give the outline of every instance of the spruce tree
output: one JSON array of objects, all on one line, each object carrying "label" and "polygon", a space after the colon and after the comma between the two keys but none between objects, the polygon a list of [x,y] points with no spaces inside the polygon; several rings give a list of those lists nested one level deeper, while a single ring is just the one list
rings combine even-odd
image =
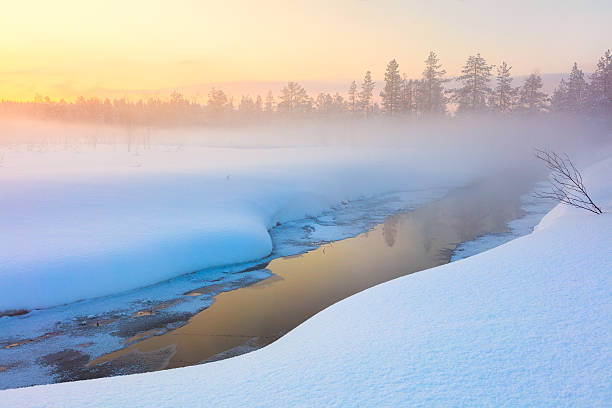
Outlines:
[{"label": "spruce tree", "polygon": [[533,73],[528,76],[520,90],[520,99],[519,104],[522,111],[530,113],[538,113],[543,111],[546,109],[546,105],[548,98],[546,93],[542,92],[542,80],[539,74]]},{"label": "spruce tree", "polygon": [[358,101],[357,102],[358,94],[357,89],[357,85],[355,81],[352,81],[352,82],[349,88],[348,95],[348,109],[351,113],[356,114]]},{"label": "spruce tree", "polygon": [[407,79],[405,73],[402,81],[401,92],[401,111],[406,114],[410,115],[414,112],[414,108],[415,104],[414,103],[413,80]]},{"label": "spruce tree", "polygon": [[423,72],[422,86],[423,90],[423,103],[421,107],[421,111],[426,114],[444,114],[446,111],[446,107],[447,99],[444,94],[443,83],[446,82],[443,78],[446,72],[442,67],[435,52],[431,51],[425,61],[425,69]]},{"label": "spruce tree", "polygon": [[393,59],[388,63],[385,75],[385,86],[380,95],[382,99],[383,111],[386,115],[393,116],[398,114],[401,109],[401,86],[402,80],[399,71],[399,66],[395,59]]},{"label": "spruce tree", "polygon": [[367,117],[373,113],[373,91],[375,87],[375,82],[372,80],[370,71],[366,71],[363,82],[361,86],[361,90],[358,95],[359,99],[358,103],[359,109],[364,112]]},{"label": "spruce tree", "polygon": [[612,55],[609,49],[607,50],[597,63],[597,66],[590,78],[591,80],[588,91],[588,105],[591,112],[599,115],[603,115],[608,118],[612,117]]},{"label": "spruce tree", "polygon": [[565,112],[568,110],[567,97],[568,89],[566,81],[562,78],[559,84],[555,89],[551,98],[551,110],[554,112]]},{"label": "spruce tree", "polygon": [[333,111],[333,97],[328,93],[322,92],[319,93],[314,102],[316,112],[320,115],[326,116]]},{"label": "spruce tree", "polygon": [[279,112],[283,112],[289,114],[299,114],[309,112],[312,108],[312,100],[307,94],[304,88],[299,84],[295,82],[289,82],[286,86],[282,88],[280,97],[281,101],[277,105]]},{"label": "spruce tree", "polygon": [[274,98],[272,92],[273,91],[268,91],[265,102],[265,109],[264,107],[265,112],[269,113],[273,112],[274,108]]},{"label": "spruce tree", "polygon": [[583,71],[579,69],[577,63],[574,63],[568,79],[567,86],[566,102],[568,110],[573,113],[578,113],[583,112],[586,104],[587,90],[587,84],[585,80]]},{"label": "spruce tree", "polygon": [[224,92],[213,87],[209,92],[208,97],[207,108],[213,115],[217,115],[222,113],[225,111],[229,111],[233,110],[233,105],[231,105],[231,101],[229,100]]},{"label": "spruce tree", "polygon": [[510,72],[512,67],[508,66],[506,62],[502,62],[497,68],[496,85],[493,96],[493,105],[497,111],[504,113],[510,112],[512,109],[515,103],[517,93],[517,89],[512,87],[512,83],[513,79]]},{"label": "spruce tree", "polygon": [[487,101],[492,91],[489,87],[489,82],[492,66],[488,65],[485,60],[479,53],[475,56],[469,56],[461,72],[462,74],[458,78],[462,86],[454,91],[453,99],[458,105],[458,113],[473,113],[482,112],[487,109]]}]

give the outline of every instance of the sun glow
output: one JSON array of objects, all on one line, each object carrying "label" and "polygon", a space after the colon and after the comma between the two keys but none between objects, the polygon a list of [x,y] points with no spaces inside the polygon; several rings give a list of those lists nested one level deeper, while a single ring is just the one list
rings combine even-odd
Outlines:
[{"label": "sun glow", "polygon": [[[345,81],[361,78],[367,68],[380,78],[389,59],[397,57],[402,71],[409,76],[420,76],[423,61],[429,50],[437,50],[449,74],[456,74],[467,55],[479,50],[493,63],[506,59],[513,65],[515,73],[527,73],[537,68],[542,72],[563,72],[570,64],[566,50],[576,52],[586,71],[608,45],[612,30],[600,9],[611,9],[605,2],[592,1],[579,12],[557,2],[516,2],[502,6],[483,1],[449,2],[355,1],[351,0],[295,2],[277,0],[259,1],[129,1],[83,2],[78,0],[5,2],[0,17],[0,99],[31,99],[37,94],[48,95],[55,99],[97,95],[128,96],[144,91],[166,94],[168,89],[218,82],[255,81]],[[580,28],[555,32],[543,28],[569,26]],[[508,14],[508,19],[491,19],[500,13]]]}]

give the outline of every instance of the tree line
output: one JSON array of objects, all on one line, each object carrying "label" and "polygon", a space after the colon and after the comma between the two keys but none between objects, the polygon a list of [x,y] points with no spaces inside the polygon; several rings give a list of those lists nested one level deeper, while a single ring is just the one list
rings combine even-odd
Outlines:
[{"label": "tree line", "polygon": [[[346,94],[322,92],[312,97],[298,82],[288,82],[276,98],[270,90],[265,96],[243,96],[237,101],[220,89],[211,88],[206,103],[191,101],[174,91],[166,101],[156,97],[142,100],[86,98],[80,97],[72,102],[56,101],[38,96],[31,102],[19,102],[4,100],[0,102],[0,115],[7,115],[111,124],[152,126],[213,124],[246,121],[261,121],[292,117],[308,118],[323,117],[357,117],[366,118],[378,116],[413,118],[459,115],[494,113],[506,115],[517,114],[569,114],[612,119],[612,55],[608,49],[597,63],[595,71],[587,77],[575,62],[567,78],[563,78],[551,96],[544,92],[541,75],[533,73],[517,86],[513,86],[512,67],[505,62],[495,65],[489,64],[479,53],[468,57],[458,77],[448,78],[436,53],[431,51],[425,60],[425,65],[421,78],[411,79],[400,73],[398,62],[394,59],[388,63],[384,75],[384,86],[377,100],[374,94],[376,86],[370,71],[366,71],[362,81],[352,81]],[[453,79],[457,85],[453,89],[445,86]]]}]

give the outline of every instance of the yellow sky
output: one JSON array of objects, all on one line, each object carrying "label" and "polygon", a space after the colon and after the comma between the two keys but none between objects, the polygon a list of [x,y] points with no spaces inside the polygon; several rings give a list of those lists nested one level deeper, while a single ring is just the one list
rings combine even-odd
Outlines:
[{"label": "yellow sky", "polygon": [[518,0],[502,5],[483,0],[415,1],[386,0],[370,1],[358,0],[262,1],[126,0],[89,1],[77,0],[2,0],[0,16],[0,98],[31,99],[36,93],[57,98],[113,92],[119,95],[141,90],[177,88],[212,82],[290,80],[316,81],[360,79],[366,69],[372,70],[375,78],[382,78],[385,64],[390,58],[398,58],[402,72],[417,77],[422,70],[422,62],[430,49],[436,50],[450,74],[456,74],[467,55],[478,51],[493,64],[506,59],[519,75],[537,69],[543,72],[565,72],[575,59],[589,70],[605,48],[612,47],[611,7],[606,1],[567,2]]}]

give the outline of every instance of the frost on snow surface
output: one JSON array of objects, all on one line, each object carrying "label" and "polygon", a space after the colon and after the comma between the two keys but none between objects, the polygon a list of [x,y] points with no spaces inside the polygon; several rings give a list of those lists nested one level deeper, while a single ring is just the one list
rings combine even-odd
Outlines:
[{"label": "frost on snow surface", "polygon": [[612,225],[612,159],[596,164],[584,173],[594,199],[608,212],[600,216],[559,205],[544,217],[534,232],[486,252],[459,261],[389,281],[348,298],[324,310],[276,342],[260,350],[230,359],[197,366],[150,373],[0,391],[0,403],[4,406],[39,407],[111,407],[254,406],[607,406],[612,398],[611,305]]}]

